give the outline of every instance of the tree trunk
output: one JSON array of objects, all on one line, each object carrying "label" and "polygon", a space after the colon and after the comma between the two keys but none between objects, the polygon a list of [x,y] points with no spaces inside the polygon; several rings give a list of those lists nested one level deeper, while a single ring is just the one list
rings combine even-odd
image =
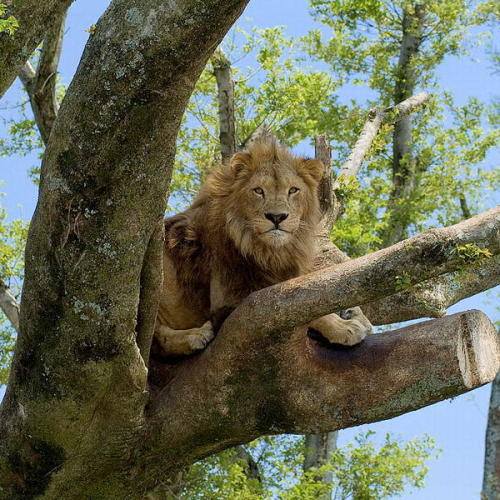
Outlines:
[{"label": "tree trunk", "polygon": [[500,395],[500,373],[498,373],[492,384],[487,428],[486,432],[485,449],[485,457],[483,477],[483,484],[481,496],[481,500],[497,500],[500,496]]},{"label": "tree trunk", "polygon": [[[338,431],[319,434],[312,434],[306,435],[304,445],[305,449],[304,462],[303,467],[305,472],[310,470],[319,468],[327,462],[331,453],[335,452],[337,448]],[[317,476],[317,480],[322,482],[327,485],[332,485],[333,481],[333,475],[332,471],[327,471],[322,474]],[[325,500],[330,499],[331,493],[323,496]]]},{"label": "tree trunk", "polygon": [[[409,219],[407,213],[407,201],[417,186],[419,174],[416,167],[416,162],[412,152],[412,129],[411,118],[408,114],[395,123],[393,135],[392,181],[392,188],[388,204],[388,226],[383,235],[383,247],[389,246],[404,238]],[[414,60],[418,53],[420,48],[425,16],[425,5],[416,2],[403,10],[403,33],[396,75],[396,82],[394,92],[394,102],[399,102],[408,98],[413,94],[418,76],[415,71]]]},{"label": "tree trunk", "polygon": [[[123,465],[131,461],[142,430],[147,393],[147,370],[136,340],[138,310],[148,309],[150,317],[156,316],[155,301],[140,305],[143,269],[149,265],[161,270],[161,259],[145,263],[154,233],[163,216],[179,124],[192,88],[209,57],[244,7],[248,0],[170,1],[114,0],[100,19],[88,43],[76,75],[69,88],[52,131],[43,162],[39,201],[31,224],[26,251],[26,277],[24,283],[19,336],[6,395],[1,407],[0,482],[7,498],[30,498],[41,494],[48,498],[73,498],[82,492],[93,498],[125,498],[134,484]],[[148,294],[158,297],[158,284]]]}]

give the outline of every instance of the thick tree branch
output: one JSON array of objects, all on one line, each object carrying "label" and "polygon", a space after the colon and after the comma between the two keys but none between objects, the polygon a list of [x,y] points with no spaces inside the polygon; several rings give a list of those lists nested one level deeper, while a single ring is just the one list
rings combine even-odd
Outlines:
[{"label": "thick tree branch", "polygon": [[154,229],[145,253],[140,282],[140,292],[137,323],[137,339],[136,341],[145,364],[148,364],[151,345],[154,333],[154,328],[159,305],[160,296],[163,279],[162,266],[162,261],[164,242],[164,224],[161,220]]},{"label": "thick tree branch", "polygon": [[277,433],[320,433],[392,417],[462,393],[492,380],[500,363],[500,352],[496,331],[485,315],[477,310],[413,325],[396,331],[370,336],[356,348],[339,350],[318,343],[308,338],[303,327],[283,335],[263,338],[254,334],[252,322],[233,329],[236,325],[226,321],[217,338],[197,359],[180,366],[176,375],[151,408],[151,438],[157,447],[146,463],[153,468],[158,457],[174,448],[181,451],[177,457],[188,462],[236,443],[248,441],[262,434]]},{"label": "thick tree branch", "polygon": [[5,284],[1,279],[0,282],[0,307],[8,319],[15,330],[19,333],[19,305],[14,297]]},{"label": "thick tree branch", "polygon": [[490,258],[482,259],[477,263],[462,270],[444,274],[438,277],[427,280],[397,294],[363,305],[363,310],[374,326],[399,322],[424,317],[440,317],[445,315],[447,308],[460,301],[496,286],[500,283],[500,254]]},{"label": "thick tree branch", "polygon": [[6,0],[7,8],[7,16],[13,15],[19,23],[19,27],[14,34],[0,33],[0,98],[4,94],[19,73],[22,67],[36,48],[43,40],[47,32],[62,13],[66,12],[73,0]]},{"label": "thick tree branch", "polygon": [[467,261],[461,254],[459,247],[468,244],[474,244],[487,249],[495,256],[500,252],[500,208],[496,208],[450,227],[430,230],[392,246],[374,253],[276,285],[254,293],[247,298],[226,321],[237,325],[244,321],[252,329],[261,335],[289,329],[326,314],[369,302],[396,293],[402,286],[407,287],[423,281],[464,267]]},{"label": "thick tree branch", "polygon": [[61,11],[53,18],[52,23],[45,36],[43,45],[37,70],[35,71],[28,60],[22,68],[19,75],[29,96],[36,123],[39,129],[43,141],[46,145],[55,121],[59,107],[56,94],[57,72],[58,65],[61,53],[66,15],[66,11]]}]

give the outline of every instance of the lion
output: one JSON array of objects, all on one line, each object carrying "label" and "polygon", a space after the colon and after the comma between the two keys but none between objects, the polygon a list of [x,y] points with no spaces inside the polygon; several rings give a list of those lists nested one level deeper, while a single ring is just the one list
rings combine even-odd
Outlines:
[{"label": "lion", "polygon": [[[315,241],[320,219],[318,186],[324,172],[324,165],[319,160],[296,157],[288,149],[269,138],[255,142],[244,151],[234,154],[229,162],[218,167],[210,174],[194,202],[186,211],[165,220],[165,239],[163,264],[164,280],[155,328],[155,336],[166,356],[183,356],[192,354],[204,348],[213,338],[222,321],[243,299],[256,290],[308,273],[312,270],[315,251]],[[373,328],[358,307],[338,315],[333,313],[314,320],[306,326],[319,332],[329,342],[351,346],[361,342]]]}]

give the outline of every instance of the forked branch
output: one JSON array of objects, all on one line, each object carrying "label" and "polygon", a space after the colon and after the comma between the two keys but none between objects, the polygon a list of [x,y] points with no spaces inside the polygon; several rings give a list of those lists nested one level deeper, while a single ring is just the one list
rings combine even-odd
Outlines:
[{"label": "forked branch", "polygon": [[55,16],[50,27],[48,29],[44,41],[37,69],[36,71],[28,60],[21,70],[19,75],[28,94],[36,122],[43,141],[46,145],[56,118],[59,107],[59,103],[57,99],[56,85],[57,81],[57,70],[61,52],[66,15],[66,11],[62,11]]},{"label": "forked branch", "polygon": [[342,183],[351,178],[355,178],[361,166],[362,162],[374,139],[378,133],[382,125],[395,123],[402,117],[414,112],[422,107],[430,99],[430,94],[423,92],[411,97],[401,102],[395,106],[381,110],[376,108],[369,111],[367,120],[347,160],[342,167],[337,177],[334,188],[337,189]]}]

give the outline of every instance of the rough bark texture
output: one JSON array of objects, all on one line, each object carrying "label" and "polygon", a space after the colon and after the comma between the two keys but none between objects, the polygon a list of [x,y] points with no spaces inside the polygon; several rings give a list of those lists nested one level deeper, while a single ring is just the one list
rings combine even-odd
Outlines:
[{"label": "rough bark texture", "polygon": [[29,96],[31,105],[37,125],[44,143],[47,144],[52,129],[56,118],[59,107],[56,93],[57,75],[57,70],[61,53],[66,15],[66,11],[61,11],[55,15],[45,35],[43,46],[37,70],[36,72],[28,60],[22,68],[19,75]]},{"label": "rough bark texture", "polygon": [[407,327],[396,331],[370,336],[360,345],[352,349],[337,349],[319,344],[307,337],[303,328],[266,335],[251,322],[240,324],[234,316],[226,321],[214,342],[196,358],[178,367],[176,375],[159,395],[150,408],[151,426],[157,428],[150,438],[156,445],[156,453],[149,457],[146,467],[154,467],[160,456],[172,461],[173,450],[186,463],[237,443],[248,441],[264,434],[287,433],[319,433],[392,417],[468,390],[493,379],[500,361],[497,335],[494,327],[483,313],[475,310]]},{"label": "rough bark texture", "polygon": [[500,427],[500,373],[498,373],[492,385],[490,400],[488,421],[486,433],[485,448],[485,458],[483,478],[483,483],[481,495],[481,500],[497,500],[500,496],[500,435],[499,431]]},{"label": "rough bark texture", "polygon": [[12,36],[6,33],[0,33],[0,98],[10,86],[27,60],[42,41],[47,33],[57,21],[62,13],[66,11],[73,0],[7,0],[3,2],[7,5],[7,16],[12,15],[18,20],[19,27]]},{"label": "rough bark texture", "polygon": [[480,260],[475,264],[458,271],[444,274],[438,277],[427,280],[397,294],[364,305],[363,310],[374,326],[393,323],[424,317],[441,317],[445,315],[447,308],[459,301],[496,286],[500,283],[500,256],[496,256]]},{"label": "rough bark texture", "polygon": [[370,302],[381,297],[392,295],[401,289],[433,277],[464,268],[467,264],[458,248],[471,242],[489,250],[494,255],[500,254],[500,208],[496,208],[450,227],[430,230],[385,249],[267,288],[250,295],[226,321],[237,321],[246,317],[246,321],[259,326],[262,334],[288,329],[307,322],[326,314]]},{"label": "rough bark texture", "polygon": [[226,163],[236,151],[236,136],[235,123],[234,100],[234,83],[233,81],[230,62],[221,50],[217,50],[212,59],[212,63],[217,84],[218,94],[219,120],[219,133],[222,162]]},{"label": "rough bark texture", "polygon": [[189,95],[206,61],[248,1],[244,0],[137,1],[114,0],[99,21],[63,103],[49,142],[42,167],[40,196],[28,238],[20,335],[13,363],[9,385],[1,409],[0,478],[7,498],[27,498],[43,494],[48,498],[70,498],[82,491],[95,498],[120,497],[130,486],[122,465],[126,463],[143,424],[144,405],[147,399],[147,372],[136,341],[136,327],[144,260],[151,237],[163,215],[178,126]]}]

